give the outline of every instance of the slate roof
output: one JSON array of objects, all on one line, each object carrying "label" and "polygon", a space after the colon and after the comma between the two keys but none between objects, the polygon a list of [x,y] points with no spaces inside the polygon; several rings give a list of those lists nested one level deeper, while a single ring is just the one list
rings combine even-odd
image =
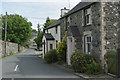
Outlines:
[{"label": "slate roof", "polygon": [[60,19],[57,20],[49,26],[45,29],[47,29],[52,28],[60,24]]},{"label": "slate roof", "polygon": [[95,2],[79,2],[76,6],[67,13],[66,14],[66,15],[62,17],[64,17],[69,15],[85,7]]},{"label": "slate roof", "polygon": [[74,38],[75,37],[80,36],[80,33],[77,26],[75,25],[71,25],[73,26],[69,26],[69,28],[68,28]]},{"label": "slate roof", "polygon": [[53,36],[52,37],[51,33],[45,33],[44,35],[47,41],[48,40],[55,40]]}]

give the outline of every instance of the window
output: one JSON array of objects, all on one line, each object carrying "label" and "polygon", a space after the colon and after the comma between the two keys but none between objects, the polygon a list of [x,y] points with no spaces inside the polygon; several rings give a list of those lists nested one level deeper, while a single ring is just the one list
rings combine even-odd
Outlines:
[{"label": "window", "polygon": [[86,36],[85,37],[85,52],[90,54],[91,50],[91,37],[92,36],[88,35]]},{"label": "window", "polygon": [[53,49],[53,45],[51,43],[50,45],[50,50],[52,50]]},{"label": "window", "polygon": [[56,29],[56,35],[58,31],[57,25],[55,29]]},{"label": "window", "polygon": [[90,25],[91,23],[91,8],[89,8],[85,10],[85,21],[86,25]]}]

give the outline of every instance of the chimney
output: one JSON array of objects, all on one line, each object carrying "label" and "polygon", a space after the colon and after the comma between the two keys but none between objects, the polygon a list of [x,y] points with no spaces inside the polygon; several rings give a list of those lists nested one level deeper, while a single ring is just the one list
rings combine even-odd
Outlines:
[{"label": "chimney", "polygon": [[69,8],[68,10],[65,6],[62,10],[61,8],[61,17],[63,17],[67,12],[68,14]]}]

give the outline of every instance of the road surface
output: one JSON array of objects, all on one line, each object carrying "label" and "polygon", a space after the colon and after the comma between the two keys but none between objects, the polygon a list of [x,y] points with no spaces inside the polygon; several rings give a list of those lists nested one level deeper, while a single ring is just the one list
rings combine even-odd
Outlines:
[{"label": "road surface", "polygon": [[36,57],[38,56],[34,54],[34,49],[28,49],[28,50],[22,53],[15,55],[7,57],[2,60],[2,77],[5,78],[79,78],[79,77],[71,73],[59,68],[54,66],[50,64],[46,64],[43,59]]}]

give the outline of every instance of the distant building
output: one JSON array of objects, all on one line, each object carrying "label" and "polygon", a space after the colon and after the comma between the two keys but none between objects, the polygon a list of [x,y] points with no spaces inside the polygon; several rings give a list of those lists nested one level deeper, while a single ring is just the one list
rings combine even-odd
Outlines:
[{"label": "distant building", "polygon": [[34,36],[33,37],[33,38],[29,40],[30,47],[34,47],[32,46],[36,47],[37,45],[35,41],[33,40],[37,38],[37,32],[32,32]]},{"label": "distant building", "polygon": [[43,47],[42,51],[43,49],[43,55],[50,50],[58,48],[57,47],[57,43],[60,42],[61,42],[61,36],[60,38],[61,33],[60,26],[60,20],[58,20],[52,24],[45,29],[45,34],[43,36],[42,43],[43,41],[42,49]]}]

